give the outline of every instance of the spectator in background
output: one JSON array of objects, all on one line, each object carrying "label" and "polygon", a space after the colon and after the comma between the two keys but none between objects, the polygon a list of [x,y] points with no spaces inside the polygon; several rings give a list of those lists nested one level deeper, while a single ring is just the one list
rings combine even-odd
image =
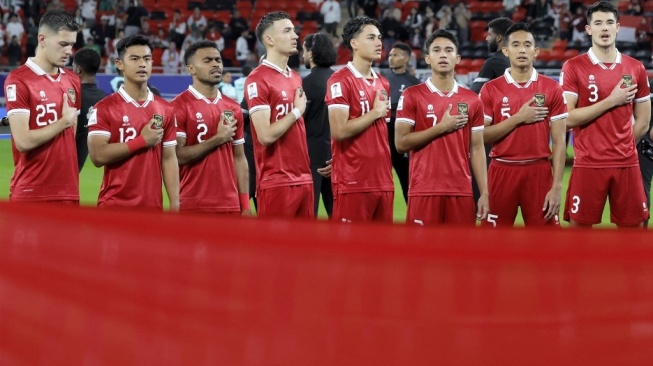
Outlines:
[{"label": "spectator in background", "polygon": [[453,12],[453,16],[455,20],[458,33],[457,35],[460,43],[466,43],[469,39],[469,30],[468,25],[471,19],[471,13],[464,2],[459,2],[455,7]]},{"label": "spectator in background", "polygon": [[560,6],[560,11],[558,14],[558,24],[559,36],[561,40],[571,41],[571,35],[572,37],[570,26],[572,22],[573,17],[571,13],[568,8],[568,5],[564,2]]},{"label": "spectator in background", "polygon": [[387,10],[384,14],[383,20],[381,21],[381,25],[383,32],[383,49],[388,50],[391,48],[394,43],[400,39],[400,35],[403,31],[403,27],[400,21],[401,13],[400,9],[392,8]]},{"label": "spectator in background", "polygon": [[414,7],[412,7],[404,23],[404,27],[410,28],[411,34],[416,30],[421,31],[423,20],[422,16],[423,15],[418,12],[418,8]]},{"label": "spectator in background", "polygon": [[7,46],[7,54],[9,66],[14,67],[19,66],[22,60],[22,50],[19,42],[17,37],[14,34],[11,38],[11,40]]},{"label": "spectator in background", "polygon": [[143,22],[146,21],[149,14],[147,10],[142,6],[140,4],[138,0],[133,0],[130,7],[126,11],[127,16],[124,29],[125,31],[125,36],[135,35],[139,33]]},{"label": "spectator in background", "polygon": [[170,42],[168,48],[163,51],[162,56],[161,64],[163,65],[163,70],[164,74],[178,74],[181,61],[180,53],[177,50],[175,42]]},{"label": "spectator in background", "polygon": [[154,36],[152,41],[153,47],[157,48],[161,48],[163,49],[168,48],[168,47],[170,43],[166,34],[163,28],[158,28],[158,34]]},{"label": "spectator in background", "polygon": [[35,54],[36,48],[38,44],[38,28],[35,23],[34,19],[30,17],[27,19],[26,36],[27,34],[26,53],[26,57],[33,57]]},{"label": "spectator in background", "polygon": [[175,9],[172,21],[169,25],[169,40],[178,44],[183,44],[184,40],[186,36],[186,23],[182,20],[181,16],[181,12]]},{"label": "spectator in background", "polygon": [[100,55],[102,54],[102,51],[99,45],[95,44],[94,39],[93,37],[88,37],[84,46],[84,48],[87,48],[97,52],[99,56]]},{"label": "spectator in background", "polygon": [[154,34],[150,27],[150,24],[147,20],[142,23],[140,32],[138,33],[145,36],[152,42],[153,38],[154,38]]},{"label": "spectator in background", "polygon": [[0,53],[4,54],[5,50],[5,35],[6,37],[5,27],[1,22],[0,24]]},{"label": "spectator in background", "polygon": [[3,23],[6,24],[8,23],[13,15],[15,15],[22,24],[22,20],[15,7],[13,6],[11,6],[7,9],[10,9],[4,13],[2,19],[3,19]]},{"label": "spectator in background", "polygon": [[350,18],[354,17],[358,12],[359,5],[358,2],[360,1],[356,0],[346,0],[346,6],[348,14]]},{"label": "spectator in background", "polygon": [[587,35],[585,29],[587,25],[587,19],[586,21],[585,11],[584,7],[579,5],[576,10],[574,17],[571,24],[572,26],[572,41],[583,42],[587,41]]},{"label": "spectator in background", "polygon": [[642,17],[640,23],[636,29],[636,36],[637,44],[639,49],[644,49],[651,50],[651,35],[653,31],[650,20],[646,17]]},{"label": "spectator in background", "polygon": [[237,39],[236,44],[236,58],[240,65],[240,66],[244,66],[247,62],[249,58],[250,49],[248,44],[247,39],[249,35],[249,30],[245,29],[241,34],[241,36]]},{"label": "spectator in background", "polygon": [[358,2],[360,6],[361,1],[362,3],[362,8],[364,12],[364,16],[365,15],[371,18],[376,19],[378,18],[377,12],[378,4],[378,0],[363,0]]},{"label": "spectator in background", "polygon": [[411,30],[411,34],[409,40],[411,47],[419,49],[423,47],[423,44],[425,40],[422,34],[421,29],[412,28]]},{"label": "spectator in background", "polygon": [[250,28],[248,23],[246,19],[242,17],[240,12],[238,10],[234,10],[233,14],[229,22],[230,38],[236,41],[243,31]]},{"label": "spectator in background", "polygon": [[91,34],[94,39],[95,43],[102,49],[102,56],[105,56],[109,54],[108,46],[109,40],[115,36],[115,27],[109,26],[108,23],[109,17],[102,14],[100,23],[97,24],[91,28]]},{"label": "spectator in background", "polygon": [[93,28],[95,24],[96,20],[97,1],[93,0],[78,0],[78,6],[81,10],[81,16],[86,22],[89,28]]},{"label": "spectator in background", "polygon": [[641,5],[639,1],[631,1],[630,0],[628,9],[623,13],[626,15],[632,15],[639,16],[643,15],[642,5]]},{"label": "spectator in background", "polygon": [[200,7],[194,7],[193,14],[188,17],[187,24],[188,28],[191,32],[197,30],[203,33],[208,24],[207,20],[201,12]]},{"label": "spectator in background", "polygon": [[62,0],[51,0],[48,4],[46,8],[46,12],[48,12],[58,10],[65,10],[65,5],[60,1]]},{"label": "spectator in background", "polygon": [[219,30],[217,29],[217,25],[213,22],[209,24],[208,29],[205,36],[205,39],[208,40],[215,42],[219,52],[223,52],[225,45],[225,40],[223,36]]},{"label": "spectator in background", "polygon": [[236,90],[236,98],[235,100],[240,103],[243,99],[244,95],[244,86],[246,81],[246,77],[251,73],[252,69],[252,67],[248,65],[246,65],[242,67],[241,71],[243,75],[243,76],[234,81],[234,86]]},{"label": "spectator in background", "polygon": [[80,25],[84,24],[84,19],[81,14],[81,8],[77,8],[76,10],[75,8],[74,18],[76,22]]},{"label": "spectator in background", "polygon": [[222,94],[234,100],[237,100],[237,93],[235,88],[232,82],[232,74],[228,71],[224,71],[222,74],[222,81],[218,84],[218,88]]},{"label": "spectator in background", "polygon": [[339,2],[334,0],[326,0],[322,5],[320,11],[323,17],[324,27],[324,31],[328,34],[335,36],[337,36],[337,28],[340,22],[341,18],[341,10]]},{"label": "spectator in background", "polygon": [[521,0],[503,0],[503,6],[506,11],[511,13],[516,11],[521,5]]},{"label": "spectator in background", "polygon": [[436,16],[439,20],[439,28],[437,29],[449,29],[451,28],[451,24],[453,20],[453,16],[451,8],[448,4],[444,4],[436,14]]},{"label": "spectator in background", "polygon": [[433,17],[429,17],[431,18],[428,18],[425,25],[424,26],[424,32],[422,33],[430,35],[431,34],[439,28],[437,18]]},{"label": "spectator in background", "polygon": [[19,40],[19,44],[23,37],[25,30],[17,15],[13,14],[9,19],[9,23],[6,24],[6,35],[7,39],[11,39],[14,35]]},{"label": "spectator in background", "polygon": [[333,43],[337,54],[336,65],[344,65],[348,63],[348,62],[352,60],[352,55],[348,48],[344,45],[339,37],[333,37]]},{"label": "spectator in background", "polygon": [[182,49],[185,50],[188,46],[189,45],[199,41],[203,40],[203,38],[201,32],[197,29],[192,31],[185,37],[185,38],[183,42]]}]

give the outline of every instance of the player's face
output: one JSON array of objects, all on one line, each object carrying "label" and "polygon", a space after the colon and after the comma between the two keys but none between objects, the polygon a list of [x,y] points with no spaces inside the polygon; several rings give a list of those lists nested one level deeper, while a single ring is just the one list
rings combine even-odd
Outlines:
[{"label": "player's face", "polygon": [[611,12],[596,12],[591,15],[590,23],[586,27],[587,33],[591,36],[592,44],[601,47],[608,47],[614,45],[616,41],[616,36],[619,30],[619,26],[613,13]]},{"label": "player's face", "polygon": [[145,45],[135,45],[127,48],[123,57],[123,58],[116,61],[116,65],[118,69],[123,71],[125,78],[138,83],[147,82],[151,74],[152,68],[152,56],[150,48]]},{"label": "player's face", "polygon": [[310,64],[311,54],[312,56],[311,51],[308,50],[305,44],[303,46],[303,58],[304,64],[307,69],[309,69],[311,68]]},{"label": "player's face", "polygon": [[272,38],[275,49],[281,54],[288,55],[293,55],[298,53],[298,48],[297,50],[298,42],[297,41],[299,37],[295,32],[295,27],[290,19],[282,19],[273,23],[270,36]]},{"label": "player's face", "polygon": [[380,60],[382,56],[382,40],[380,32],[376,26],[368,24],[364,26],[358,36],[351,40],[351,45],[354,51],[354,54],[363,59],[370,62]]},{"label": "player's face", "polygon": [[218,50],[214,48],[202,48],[197,50],[190,63],[187,67],[189,73],[190,73],[194,80],[196,79],[201,82],[210,85],[217,85],[222,80],[223,62],[221,56]]},{"label": "player's face", "polygon": [[46,57],[51,64],[57,67],[64,67],[68,59],[73,53],[72,49],[77,37],[77,33],[75,32],[62,30],[56,33],[46,31],[38,35],[39,40],[39,44],[45,53]]},{"label": "player's face", "polygon": [[405,51],[397,48],[393,48],[390,52],[388,58],[389,68],[392,70],[399,69],[406,66],[407,62],[408,62],[409,58]]},{"label": "player's face", "polygon": [[451,40],[441,37],[435,39],[431,44],[425,57],[426,64],[429,64],[432,71],[437,73],[444,74],[453,72],[455,65],[459,63],[460,59],[455,45]]},{"label": "player's face", "polygon": [[493,53],[497,51],[499,48],[499,41],[498,37],[499,37],[494,31],[492,28],[488,28],[487,36],[486,37],[486,41],[488,45],[489,52]]},{"label": "player's face", "polygon": [[508,44],[503,47],[503,52],[510,59],[511,66],[518,67],[527,67],[532,66],[540,50],[535,45],[535,41],[531,33],[523,31],[518,31],[510,34],[508,37]]}]

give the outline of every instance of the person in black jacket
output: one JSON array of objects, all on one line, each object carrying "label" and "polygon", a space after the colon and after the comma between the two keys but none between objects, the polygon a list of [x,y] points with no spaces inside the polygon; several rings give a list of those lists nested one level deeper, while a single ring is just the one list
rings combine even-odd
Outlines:
[{"label": "person in black jacket", "polygon": [[392,46],[388,57],[389,67],[391,71],[386,76],[390,84],[391,98],[391,117],[388,126],[388,133],[392,163],[401,185],[403,196],[406,202],[409,184],[408,179],[409,168],[408,158],[408,154],[399,154],[395,147],[395,121],[398,102],[402,93],[407,87],[420,84],[420,80],[408,72],[407,65],[410,59],[412,52],[411,47],[405,43],[397,42]]},{"label": "person in black jacket", "polygon": [[256,169],[254,157],[253,144],[251,129],[251,122],[249,117],[249,113],[247,99],[244,97],[240,103],[244,124],[244,134],[245,142],[244,144],[245,156],[248,163],[249,173],[249,194],[255,208],[258,209],[256,195]]},{"label": "person in black jacket", "polygon": [[73,57],[73,71],[78,74],[81,80],[81,109],[77,124],[76,141],[76,145],[79,171],[81,172],[88,155],[88,147],[87,143],[88,129],[88,116],[93,106],[107,95],[105,92],[97,87],[96,80],[96,75],[101,64],[101,57],[95,50],[88,48],[83,48],[76,52]]},{"label": "person in black jacket", "polygon": [[314,207],[316,217],[318,209],[320,193],[322,195],[322,200],[328,216],[332,217],[333,201],[333,196],[330,177],[331,171],[331,146],[330,129],[327,106],[325,102],[326,88],[327,81],[334,71],[330,67],[335,64],[337,57],[335,48],[329,35],[320,33],[306,35],[303,45],[303,54],[305,66],[311,70],[310,74],[303,78],[303,88],[307,97],[307,105],[304,117],[306,129],[308,150],[313,181],[315,202]]},{"label": "person in black jacket", "polygon": [[[650,213],[650,195],[653,173],[653,121],[653,113],[649,125],[649,131],[642,138],[637,145],[638,155],[643,184]],[[645,221],[643,226],[648,227],[648,222]],[[652,98],[653,94],[651,94]]]}]

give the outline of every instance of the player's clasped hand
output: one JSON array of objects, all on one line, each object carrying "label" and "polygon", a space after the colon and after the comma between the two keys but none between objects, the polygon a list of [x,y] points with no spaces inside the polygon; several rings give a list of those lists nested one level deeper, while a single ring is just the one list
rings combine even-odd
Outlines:
[{"label": "player's clasped hand", "polygon": [[380,90],[377,90],[376,93],[375,99],[372,111],[376,113],[377,117],[378,118],[382,118],[386,116],[388,112],[389,106],[389,102],[388,98],[386,98]]},{"label": "player's clasped hand", "polygon": [[221,114],[217,129],[216,135],[220,142],[224,143],[232,140],[236,130],[236,121],[235,117],[225,122],[225,115]]},{"label": "player's clasped hand", "polygon": [[440,122],[441,127],[447,132],[452,132],[464,127],[468,122],[468,115],[451,115],[450,113],[452,109],[452,104],[449,104]]},{"label": "player's clasped hand", "polygon": [[537,107],[532,105],[535,101],[535,97],[533,97],[521,107],[517,114],[520,120],[525,124],[530,124],[542,121],[546,118],[549,112],[548,107]]},{"label": "player's clasped hand", "polygon": [[622,79],[615,87],[612,91],[609,97],[612,100],[614,107],[624,105],[630,103],[634,100],[637,89],[637,84],[632,85],[628,87],[623,87],[624,82]]},{"label": "player's clasped hand", "polygon": [[147,147],[151,147],[155,146],[160,143],[163,137],[164,132],[164,128],[157,129],[153,127],[155,121],[153,117],[144,127],[141,131],[141,135],[145,140]]},{"label": "player's clasped hand", "polygon": [[322,168],[318,168],[317,171],[319,174],[326,178],[328,178],[331,176],[333,159],[329,159],[331,160],[326,161],[326,166]]},{"label": "player's clasped hand", "polygon": [[298,109],[301,112],[302,116],[305,111],[307,103],[307,99],[306,94],[300,86],[296,91],[294,101],[294,107]]},{"label": "player's clasped hand", "polygon": [[65,128],[76,126],[77,118],[76,109],[75,107],[71,107],[69,103],[67,94],[63,92],[62,111],[62,120],[65,124]]}]

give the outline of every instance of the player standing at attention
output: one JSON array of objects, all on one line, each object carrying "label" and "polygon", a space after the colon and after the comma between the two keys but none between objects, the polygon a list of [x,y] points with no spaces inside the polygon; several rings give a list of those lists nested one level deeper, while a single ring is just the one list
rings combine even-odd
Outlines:
[{"label": "player standing at attention", "polygon": [[[424,83],[409,87],[402,93],[397,108],[395,143],[398,153],[410,152],[410,183],[406,222],[423,225],[442,224],[474,225],[475,219],[484,220],[488,210],[487,172],[483,139],[483,110],[480,100],[474,92],[459,86],[455,80],[455,66],[460,60],[458,39],[450,31],[438,30],[429,36],[425,44],[426,50],[425,60],[432,70],[432,76]],[[482,194],[476,211],[472,192],[470,166],[470,154],[472,168],[480,184]]]},{"label": "player standing at attention", "polygon": [[615,6],[607,2],[597,2],[588,8],[586,30],[592,40],[592,46],[588,52],[568,60],[563,66],[560,80],[569,109],[568,126],[573,128],[574,138],[574,163],[567,193],[564,216],[571,226],[590,226],[601,222],[606,198],[609,197],[611,222],[620,227],[641,227],[649,215],[640,173],[636,145],[647,130],[651,113],[650,92],[646,71],[642,63],[617,51],[615,43],[619,29],[618,12]]},{"label": "player standing at attention", "polygon": [[[566,155],[565,120],[568,115],[562,90],[556,81],[539,74],[533,65],[539,51],[528,25],[524,23],[516,23],[507,30],[503,50],[510,60],[510,68],[505,70],[504,75],[488,82],[482,87],[480,95],[485,111],[485,125],[484,138],[493,145],[490,153],[491,161],[488,175],[491,209],[486,223],[495,226],[513,226],[519,206],[526,226],[548,225],[559,226],[558,216],[560,207],[562,183]],[[549,140],[553,140],[553,153],[549,145]]]},{"label": "player standing at attention", "polygon": [[142,35],[134,35],[123,38],[116,46],[118,56],[116,67],[124,73],[124,83],[117,91],[96,104],[89,119],[89,156],[96,167],[104,166],[104,174],[98,200],[98,207],[136,207],[162,210],[163,205],[161,181],[163,180],[170,203],[170,211],[179,210],[179,169],[175,149],[177,142],[173,109],[168,102],[152,93],[146,85],[152,70],[152,47],[148,38]]},{"label": "player standing at attention", "polygon": [[334,194],[334,220],[345,222],[358,221],[373,221],[393,222],[393,210],[394,186],[386,120],[389,116],[390,92],[388,81],[372,69],[372,63],[381,59],[382,49],[380,26],[377,20],[364,16],[358,16],[347,20],[343,28],[343,43],[353,54],[353,60],[332,75],[328,80],[326,100],[328,106],[333,155],[332,182]]},{"label": "player standing at attention", "polygon": [[314,217],[314,202],[312,180],[306,140],[306,130],[302,116],[306,107],[306,96],[302,88],[302,80],[299,74],[290,69],[287,64],[290,56],[298,53],[297,46],[298,37],[288,14],[284,12],[270,12],[262,18],[256,28],[256,37],[266,47],[266,58],[247,78],[245,88],[245,97],[247,101],[252,129],[257,177],[257,190],[258,212],[259,216]]},{"label": "player standing at attention", "polygon": [[80,81],[77,75],[63,68],[72,51],[79,27],[72,16],[63,11],[52,11],[44,14],[41,18],[38,30],[38,43],[36,56],[28,59],[26,63],[10,73],[5,81],[6,108],[11,131],[12,149],[15,170],[10,183],[10,201],[34,201],[67,202],[79,204],[79,184],[75,138],[76,125],[80,107]]},{"label": "player standing at attention", "polygon": [[171,102],[176,114],[177,130],[177,156],[180,167],[180,211],[249,214],[248,167],[244,152],[243,117],[239,104],[220,93],[217,86],[221,80],[221,73],[223,69],[222,59],[215,42],[206,40],[191,44],[185,51],[184,60],[188,73],[192,76],[193,84]]}]

